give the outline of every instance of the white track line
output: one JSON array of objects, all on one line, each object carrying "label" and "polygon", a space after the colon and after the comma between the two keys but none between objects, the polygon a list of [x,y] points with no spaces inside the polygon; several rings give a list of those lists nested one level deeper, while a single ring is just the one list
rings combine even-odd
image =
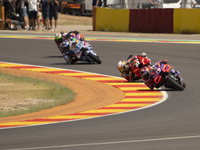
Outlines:
[{"label": "white track line", "polygon": [[118,144],[135,143],[151,142],[162,141],[174,140],[189,139],[200,138],[200,135],[193,135],[195,136],[190,136],[174,137],[160,138],[148,139],[136,140],[122,141],[108,142],[92,143],[75,144],[67,145],[63,145],[51,146],[35,147],[24,148],[10,149],[4,149],[7,150],[30,150],[47,149],[64,148],[76,147],[91,146],[109,145]]}]

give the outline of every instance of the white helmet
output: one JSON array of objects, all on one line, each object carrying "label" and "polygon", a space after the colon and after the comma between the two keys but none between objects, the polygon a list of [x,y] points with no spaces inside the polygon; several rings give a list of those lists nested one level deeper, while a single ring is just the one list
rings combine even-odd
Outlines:
[{"label": "white helmet", "polygon": [[122,74],[125,73],[126,69],[126,61],[119,61],[117,67],[118,69]]}]

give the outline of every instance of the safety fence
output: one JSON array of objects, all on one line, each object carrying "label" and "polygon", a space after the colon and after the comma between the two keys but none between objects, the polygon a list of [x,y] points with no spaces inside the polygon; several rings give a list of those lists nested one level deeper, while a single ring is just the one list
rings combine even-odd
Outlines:
[{"label": "safety fence", "polygon": [[150,33],[200,33],[200,9],[183,9],[185,8],[177,9],[122,9],[115,9],[95,7],[93,10],[93,30],[96,31],[102,31],[125,32],[129,32]]}]

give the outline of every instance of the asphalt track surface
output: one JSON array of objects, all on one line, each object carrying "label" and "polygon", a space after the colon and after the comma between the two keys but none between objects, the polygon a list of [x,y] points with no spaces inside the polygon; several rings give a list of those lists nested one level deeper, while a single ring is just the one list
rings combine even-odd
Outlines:
[{"label": "asphalt track surface", "polygon": [[0,61],[28,64],[39,65],[52,67],[78,70],[104,74],[115,76],[120,76],[116,66],[117,62],[122,59],[126,59],[129,54],[137,54],[145,51],[153,62],[167,58],[169,62],[175,69],[179,70],[187,85],[185,91],[167,91],[168,95],[168,99],[164,102],[153,107],[142,110],[111,116],[86,120],[39,126],[16,128],[0,130],[0,149],[12,149],[23,150],[34,149],[38,150],[42,149],[77,150],[161,150],[199,150],[200,146],[200,111],[199,88],[200,82],[199,78],[200,74],[200,57],[199,44],[156,43],[138,42],[119,42],[97,41],[89,41],[94,49],[99,55],[103,63],[99,65],[84,64],[66,65],[64,61],[52,40],[22,39],[8,39],[0,38]]}]

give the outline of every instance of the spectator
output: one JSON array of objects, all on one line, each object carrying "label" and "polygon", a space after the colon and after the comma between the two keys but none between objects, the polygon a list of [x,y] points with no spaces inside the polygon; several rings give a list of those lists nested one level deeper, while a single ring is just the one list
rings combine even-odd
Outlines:
[{"label": "spectator", "polygon": [[108,7],[107,4],[107,0],[103,0],[103,7]]},{"label": "spectator", "polygon": [[43,30],[49,30],[50,29],[49,18],[49,1],[45,0],[41,0],[42,8],[42,15],[44,23],[45,29]]},{"label": "spectator", "polygon": [[21,16],[24,20],[24,24],[23,29],[28,30],[28,19],[27,8],[26,4],[28,4],[24,1],[26,0],[17,0],[16,3],[16,13],[20,15],[20,18]]},{"label": "spectator", "polygon": [[194,0],[184,0],[184,8],[194,8],[197,4],[198,3]]},{"label": "spectator", "polygon": [[102,5],[102,4],[101,0],[93,0],[92,4],[93,8],[94,6],[98,7],[101,7]]},{"label": "spectator", "polygon": [[28,2],[28,10],[29,24],[29,30],[33,30],[37,31],[36,25],[37,17],[37,0],[27,0]]},{"label": "spectator", "polygon": [[[50,26],[52,31],[55,31],[57,27],[57,23],[58,15],[59,4],[58,0],[53,0],[49,3],[50,11],[50,17],[49,15],[50,22]],[[55,28],[52,28],[52,21],[54,17],[54,24]]]},{"label": "spectator", "polygon": [[160,6],[161,0],[152,0],[150,1],[153,6],[153,8],[160,8]]},{"label": "spectator", "polygon": [[38,25],[37,30],[40,30],[40,26],[42,21],[42,15],[41,11],[42,9],[41,5],[40,0],[38,0],[37,7],[38,10],[37,15],[37,27]]},{"label": "spectator", "polygon": [[11,30],[11,25],[14,25],[14,28],[12,29],[18,29],[18,26],[20,26],[24,25],[23,18],[20,17],[15,14],[13,7],[9,0],[3,0],[4,9],[5,19],[6,24],[9,30],[10,28]]}]

